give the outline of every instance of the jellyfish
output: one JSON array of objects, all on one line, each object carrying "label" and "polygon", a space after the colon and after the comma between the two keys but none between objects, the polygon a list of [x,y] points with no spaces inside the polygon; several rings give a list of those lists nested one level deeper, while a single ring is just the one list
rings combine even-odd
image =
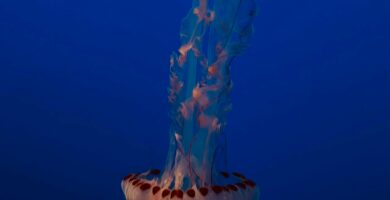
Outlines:
[{"label": "jellyfish", "polygon": [[226,117],[231,108],[230,94],[233,86],[230,74],[230,68],[233,60],[247,48],[253,31],[253,21],[256,14],[255,0],[193,0],[192,7],[187,15],[182,21],[180,33],[181,47],[170,55],[168,100],[170,104],[170,113],[171,123],[169,133],[169,146],[167,158],[164,170],[152,169],[142,173],[130,174],[123,178],[121,186],[127,200],[193,199],[212,200],[216,199],[235,200],[253,200],[259,198],[259,189],[257,184],[239,172],[226,172],[226,135],[223,131],[226,125]]}]

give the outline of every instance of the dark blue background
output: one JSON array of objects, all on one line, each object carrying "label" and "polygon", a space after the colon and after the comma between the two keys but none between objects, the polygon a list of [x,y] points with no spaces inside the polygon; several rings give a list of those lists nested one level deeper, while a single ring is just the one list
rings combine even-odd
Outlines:
[{"label": "dark blue background", "polygon": [[[104,0],[2,0],[0,4],[0,200],[36,199],[41,200],[112,200],[123,199],[120,187],[121,178],[128,173],[146,170],[151,167],[161,167],[165,160],[168,142],[167,135],[169,126],[167,97],[168,73],[168,61],[170,52],[178,48],[180,21],[189,8],[191,2],[180,0],[150,0],[146,1]],[[230,168],[244,173],[261,185],[263,200],[342,200],[355,199],[390,200],[390,3],[386,0],[293,0],[261,0],[252,45],[244,55],[238,58],[232,68],[235,87],[232,95],[233,107],[228,123]]]}]

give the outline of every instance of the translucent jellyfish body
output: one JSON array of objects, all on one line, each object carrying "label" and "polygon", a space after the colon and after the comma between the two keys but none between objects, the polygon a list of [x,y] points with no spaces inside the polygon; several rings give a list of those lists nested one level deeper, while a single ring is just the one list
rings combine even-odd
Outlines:
[{"label": "translucent jellyfish body", "polygon": [[171,105],[170,117],[171,121],[169,150],[164,171],[152,170],[142,173],[127,175],[122,182],[122,188],[127,200],[187,199],[219,199],[250,200],[259,198],[259,190],[255,183],[239,173],[226,173],[226,136],[223,131],[226,123],[226,117],[231,108],[231,104],[229,96],[233,86],[230,76],[230,67],[234,58],[246,49],[253,30],[253,19],[256,13],[256,8],[254,0],[194,0],[190,11],[183,20],[180,33],[181,45],[177,52],[172,54],[170,60],[170,82],[168,98]]}]

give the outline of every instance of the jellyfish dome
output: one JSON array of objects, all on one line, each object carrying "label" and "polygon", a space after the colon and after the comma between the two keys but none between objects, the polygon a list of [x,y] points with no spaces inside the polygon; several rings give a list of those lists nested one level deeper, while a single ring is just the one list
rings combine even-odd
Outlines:
[{"label": "jellyfish dome", "polygon": [[255,200],[259,198],[259,189],[255,183],[240,173],[226,171],[226,136],[223,130],[225,128],[227,113],[231,110],[230,94],[233,85],[230,76],[230,67],[234,58],[246,49],[253,31],[253,20],[256,13],[256,8],[254,0],[193,0],[192,7],[187,15],[182,21],[180,33],[181,45],[177,52],[172,53],[170,60],[170,81],[168,98],[171,108],[170,112],[171,122],[169,133],[169,149],[164,170],[152,169],[142,173],[129,174],[122,181],[122,188],[127,200],[193,199],[198,200],[213,200],[217,199],[232,200]]}]

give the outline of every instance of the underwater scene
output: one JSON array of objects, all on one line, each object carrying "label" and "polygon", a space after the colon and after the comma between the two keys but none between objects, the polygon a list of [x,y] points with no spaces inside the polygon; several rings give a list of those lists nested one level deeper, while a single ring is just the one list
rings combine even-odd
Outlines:
[{"label": "underwater scene", "polygon": [[0,181],[0,200],[36,199],[41,200],[157,200],[178,199],[191,200],[344,200],[354,199],[390,200],[390,13],[390,2],[378,0],[278,1],[256,0],[171,0],[167,1],[101,0],[13,0],[0,2]]}]

